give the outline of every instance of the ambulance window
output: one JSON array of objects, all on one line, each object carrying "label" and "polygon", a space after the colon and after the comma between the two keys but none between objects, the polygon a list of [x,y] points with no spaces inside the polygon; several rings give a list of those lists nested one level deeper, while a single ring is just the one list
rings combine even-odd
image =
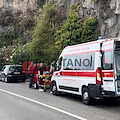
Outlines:
[{"label": "ambulance window", "polygon": [[103,70],[108,70],[113,69],[113,51],[105,51],[103,54]]},{"label": "ambulance window", "polygon": [[63,69],[66,70],[75,70],[75,66],[74,62],[76,58],[76,55],[72,55],[68,56],[64,56],[63,61]]},{"label": "ambulance window", "polygon": [[66,70],[94,70],[94,61],[95,53],[88,53],[84,54],[79,54],[67,56],[64,56],[63,61],[63,69]]},{"label": "ambulance window", "polygon": [[[77,54],[77,58],[76,56],[77,60],[76,58],[77,61],[74,62],[76,63],[75,66],[80,70],[94,70],[94,64],[95,60],[94,62],[95,57],[95,53],[87,53],[85,54]],[[79,64],[78,65],[78,63],[79,63]]]}]

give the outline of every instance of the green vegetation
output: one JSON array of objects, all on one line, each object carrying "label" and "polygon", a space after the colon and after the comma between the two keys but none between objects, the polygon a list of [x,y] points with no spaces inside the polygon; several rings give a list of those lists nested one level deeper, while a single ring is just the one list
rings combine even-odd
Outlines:
[{"label": "green vegetation", "polygon": [[50,28],[50,24],[46,21],[44,20],[40,20],[38,24],[37,25],[37,26],[33,32],[33,39],[29,46],[29,51],[30,49],[31,56],[33,60],[33,61],[37,61],[43,59],[45,59],[45,57],[48,58],[49,54],[49,49],[54,42],[54,38],[52,37],[54,33],[54,31]]},{"label": "green vegetation", "polygon": [[30,17],[26,18],[22,20],[19,22],[18,23],[18,19],[15,18],[14,21],[14,23],[12,27],[10,28],[12,29],[4,30],[4,32],[1,32],[0,35],[0,48],[3,48],[1,47],[12,45],[12,41],[14,40],[18,42],[19,43],[26,44],[27,41],[31,40],[30,30],[31,32],[36,24],[35,19],[33,18],[28,18]]},{"label": "green vegetation", "polygon": [[16,30],[7,30],[7,31],[0,33],[0,41],[1,45],[0,43],[0,48],[4,47],[5,46],[12,45],[12,41],[18,38],[18,35]]},{"label": "green vegetation", "polygon": [[56,36],[56,40],[60,41],[61,43],[61,45],[63,45],[61,49],[63,49],[65,46],[77,44],[81,42],[80,38],[82,33],[82,28],[81,19],[79,15],[77,14],[79,13],[73,12],[68,18],[67,20],[62,26],[60,30],[58,30],[55,36]]},{"label": "green vegetation", "polygon": [[25,61],[30,60],[29,58],[29,54],[27,50],[27,45],[24,45],[24,46],[17,44],[19,45],[14,45],[13,50],[12,48],[9,54],[8,59],[6,61],[10,64],[21,64]]},{"label": "green vegetation", "polygon": [[83,30],[81,38],[83,40],[80,42],[87,42],[95,40],[95,39],[94,35],[95,37],[95,33],[97,26],[97,19],[95,18],[88,18],[88,19],[84,21],[83,26]]},{"label": "green vegetation", "polygon": [[13,44],[12,45],[7,47],[5,46],[1,49],[0,50],[1,50],[0,53],[0,68],[2,68],[4,64],[21,64],[25,61],[30,60],[30,58],[29,54],[27,50],[27,45],[17,44],[17,43],[13,41]]},{"label": "green vegetation", "polygon": [[76,13],[76,7],[74,4],[72,7],[72,11],[70,15],[69,15],[67,20],[61,27],[61,29],[56,32],[55,36],[56,40],[57,40],[55,44],[56,48],[58,48],[59,51],[63,49],[65,47],[71,45],[79,44],[85,42],[91,41],[97,38],[93,37],[95,36],[95,32],[97,27],[97,19],[95,18],[89,18],[85,20],[83,20],[79,15],[77,11]]},{"label": "green vegetation", "polygon": [[13,15],[11,11],[6,10],[5,12],[1,13],[0,18],[0,25],[3,27],[7,26],[12,25],[14,17],[13,19]]},{"label": "green vegetation", "polygon": [[[4,30],[4,32],[0,33],[0,49],[1,47],[0,56],[0,68],[4,64],[22,64],[25,60],[30,60],[36,63],[39,62],[45,62],[48,66],[53,60],[57,60],[58,57],[62,49],[67,46],[70,45],[80,44],[81,43],[90,41],[95,40],[98,34],[97,22],[97,18],[92,18],[84,19],[80,16],[78,12],[79,10],[79,5],[72,5],[70,15],[66,16],[66,15],[65,11],[62,11],[57,5],[53,4],[46,4],[42,6],[43,10],[44,11],[40,13],[39,17],[39,20],[34,18],[34,17],[29,16],[23,19],[21,19],[18,17],[13,16],[11,13],[6,13],[5,15],[1,15],[2,17],[3,22],[0,22],[0,24],[3,28],[7,26],[11,27],[11,29]],[[6,49],[8,49],[8,53],[5,53]],[[41,6],[44,3],[40,3]],[[10,22],[10,19],[12,19],[12,22]],[[9,46],[11,46],[10,50]],[[21,14],[20,11],[19,14]]]},{"label": "green vegetation", "polygon": [[[5,64],[19,64],[30,58],[30,56],[28,59],[29,53],[25,51],[27,51],[27,47],[22,47],[25,46],[26,46],[27,42],[29,42],[31,39],[31,32],[36,24],[36,22],[34,18],[29,16],[23,19],[19,18],[19,16],[18,16],[14,16],[12,12],[6,11],[2,13],[1,14],[0,22],[1,28],[2,26],[4,30],[0,34],[0,50],[3,50],[1,51],[0,52],[0,68]],[[18,14],[20,15],[22,13]],[[10,17],[11,19],[11,20],[9,19]],[[15,51],[15,53],[12,52]],[[26,52],[23,52],[24,51]]]},{"label": "green vegetation", "polygon": [[54,40],[55,26],[55,20],[57,17],[57,9],[56,5],[55,5],[47,4],[49,5],[44,5],[43,8],[43,16],[39,21],[36,26],[36,27],[33,32],[32,35],[33,33],[32,37],[33,37],[32,41],[29,45],[29,48],[31,59],[36,62],[36,61],[40,61],[47,60],[52,61],[55,57],[55,51],[54,46],[55,38]]}]

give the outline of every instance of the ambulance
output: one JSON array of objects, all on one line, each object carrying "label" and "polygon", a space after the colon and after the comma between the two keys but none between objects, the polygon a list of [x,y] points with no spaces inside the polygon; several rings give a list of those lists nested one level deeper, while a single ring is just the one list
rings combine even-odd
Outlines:
[{"label": "ambulance", "polygon": [[57,95],[61,93],[62,92],[70,93],[80,95],[82,98],[82,102],[85,104],[91,104],[94,98],[95,99],[102,99],[106,97],[112,98],[118,98],[120,95],[120,39],[116,38],[112,38],[110,39],[103,39],[91,42],[75,45],[64,48],[58,60],[57,65],[57,69],[53,74],[52,78],[51,79],[51,90],[53,95]]}]

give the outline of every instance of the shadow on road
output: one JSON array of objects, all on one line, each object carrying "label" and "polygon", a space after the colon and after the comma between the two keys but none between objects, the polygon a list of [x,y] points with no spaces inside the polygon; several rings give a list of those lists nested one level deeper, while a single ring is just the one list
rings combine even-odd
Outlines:
[{"label": "shadow on road", "polygon": [[[120,99],[112,98],[107,98],[103,100],[94,100],[92,105],[89,106],[99,107],[103,108],[104,107],[113,107],[120,108]],[[64,93],[61,95],[59,96],[65,99],[66,99],[80,103],[82,103],[83,105],[81,98],[81,96],[71,94],[65,93]]]}]

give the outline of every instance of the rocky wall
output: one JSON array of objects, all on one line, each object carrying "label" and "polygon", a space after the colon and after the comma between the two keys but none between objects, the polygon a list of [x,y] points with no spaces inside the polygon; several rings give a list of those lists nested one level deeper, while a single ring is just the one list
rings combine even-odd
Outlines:
[{"label": "rocky wall", "polygon": [[[79,14],[85,19],[91,17],[97,17],[98,21],[98,28],[100,31],[100,35],[107,37],[105,38],[116,37],[120,37],[120,0],[45,0],[47,1],[45,2],[52,1],[53,3],[57,3],[60,7],[61,9],[65,9],[68,14],[70,13],[70,8],[72,4],[77,4],[79,9],[78,10]],[[31,9],[29,10],[36,11],[36,13],[39,9],[39,5],[37,4],[41,2],[42,1],[46,1],[44,0],[0,0],[0,8],[7,9],[12,9],[18,11],[22,11],[23,14],[26,14],[26,10]]]}]

